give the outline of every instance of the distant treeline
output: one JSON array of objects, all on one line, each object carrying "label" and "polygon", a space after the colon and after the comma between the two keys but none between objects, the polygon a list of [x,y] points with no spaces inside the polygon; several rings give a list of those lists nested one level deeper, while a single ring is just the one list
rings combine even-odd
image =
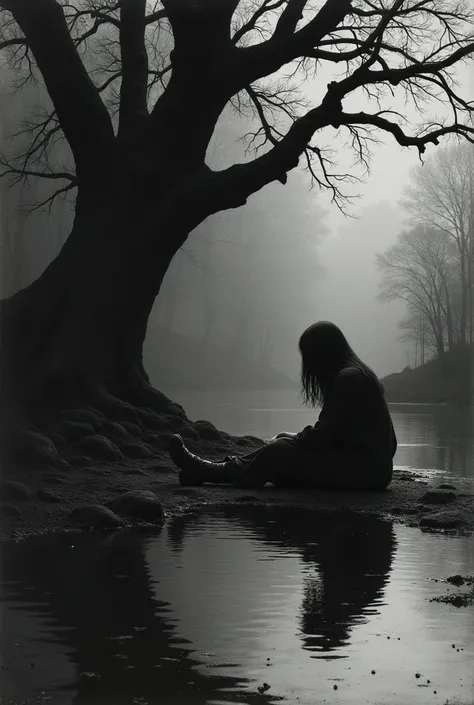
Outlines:
[{"label": "distant treeline", "polygon": [[382,380],[385,390],[387,401],[395,403],[441,403],[445,402],[466,405],[471,404],[474,398],[473,393],[474,382],[473,378],[474,346],[472,345],[462,348],[458,348],[446,353],[442,359],[434,359],[416,368],[405,368],[402,372],[389,375]]}]

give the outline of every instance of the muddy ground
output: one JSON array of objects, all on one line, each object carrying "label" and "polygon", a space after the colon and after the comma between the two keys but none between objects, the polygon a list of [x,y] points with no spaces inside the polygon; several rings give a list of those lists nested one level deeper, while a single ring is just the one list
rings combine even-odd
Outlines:
[{"label": "muddy ground", "polygon": [[[205,485],[199,488],[180,488],[177,473],[165,449],[155,449],[154,459],[125,460],[120,462],[98,462],[85,466],[71,465],[55,469],[17,470],[4,474],[1,490],[1,539],[18,539],[32,534],[78,528],[118,528],[147,523],[159,523],[173,515],[178,515],[207,505],[246,502],[297,506],[326,511],[344,510],[374,514],[429,531],[440,530],[456,533],[474,533],[474,494],[461,491],[454,485],[432,486],[412,472],[396,469],[391,487],[383,492],[345,492],[278,490],[269,485],[260,491],[250,491],[221,486]],[[208,443],[202,453],[210,458],[222,456],[224,452]],[[248,439],[248,445],[256,445],[258,439]],[[226,447],[226,453],[244,449]]]}]

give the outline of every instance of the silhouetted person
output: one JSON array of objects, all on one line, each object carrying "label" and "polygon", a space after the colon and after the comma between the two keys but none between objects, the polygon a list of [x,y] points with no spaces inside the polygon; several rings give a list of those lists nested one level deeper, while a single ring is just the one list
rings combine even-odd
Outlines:
[{"label": "silhouetted person", "polygon": [[269,482],[279,487],[311,487],[344,490],[383,490],[391,483],[397,442],[383,388],[375,374],[352,350],[340,329],[331,322],[321,321],[308,328],[300,338],[299,347],[302,358],[302,392],[305,403],[313,407],[323,405],[316,425],[307,427],[298,434],[282,433],[260,448],[242,457],[230,457],[222,462],[210,462],[190,453],[179,435],[171,437],[169,448],[171,458],[180,469],[179,480],[182,485],[200,485],[206,482],[233,485],[237,487],[259,489]]}]

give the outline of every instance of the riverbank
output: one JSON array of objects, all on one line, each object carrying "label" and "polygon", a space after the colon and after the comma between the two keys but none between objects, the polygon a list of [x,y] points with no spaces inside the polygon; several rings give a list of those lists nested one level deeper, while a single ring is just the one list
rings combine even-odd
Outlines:
[{"label": "riverbank", "polygon": [[[179,515],[206,506],[250,502],[301,507],[325,512],[346,511],[374,514],[426,530],[447,530],[457,533],[474,533],[474,494],[460,490],[454,485],[432,485],[412,471],[396,468],[391,486],[386,492],[343,492],[278,490],[269,486],[260,491],[250,491],[221,486],[206,485],[198,488],[180,488],[176,471],[165,450],[156,448],[154,458],[70,466],[58,469],[19,470],[3,480],[0,493],[2,525],[0,539],[17,539],[40,533],[81,528],[118,529],[150,523],[161,523],[171,516]],[[199,444],[202,454],[210,458],[255,447],[260,441],[251,437],[227,440],[224,445],[209,441]],[[198,444],[187,439],[187,444],[196,452]]]}]

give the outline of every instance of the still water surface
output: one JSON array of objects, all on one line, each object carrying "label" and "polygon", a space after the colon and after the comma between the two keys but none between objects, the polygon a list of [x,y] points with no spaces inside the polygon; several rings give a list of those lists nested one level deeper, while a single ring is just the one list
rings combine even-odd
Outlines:
[{"label": "still water surface", "polygon": [[[429,598],[446,593],[447,584],[433,581],[460,572],[474,573],[474,559],[471,538],[434,536],[374,519],[342,514],[324,518],[306,511],[248,506],[192,515],[173,521],[154,534],[132,533],[44,537],[3,547],[3,654],[2,689],[5,703],[44,702],[56,705],[218,705],[228,703],[299,703],[303,705],[322,703],[419,704],[470,703],[474,702],[474,610],[430,602]],[[257,691],[265,682],[271,687],[264,694]]]},{"label": "still water surface", "polygon": [[[340,515],[327,518],[283,508],[241,507],[173,520],[156,533],[110,533],[41,537],[2,547],[2,601],[0,695],[1,705],[38,702],[59,705],[215,705],[226,703],[320,703],[417,704],[474,703],[474,607],[458,608],[430,602],[430,598],[447,593],[447,584],[435,581],[457,573],[474,575],[473,538],[432,535],[373,519]],[[443,407],[392,405],[392,413],[399,441],[396,464],[459,485],[473,480],[474,453],[470,413]],[[315,413],[302,408],[295,392],[235,393],[228,395],[174,393],[193,419],[207,418],[228,432],[269,437],[282,430],[297,431],[315,420]],[[265,682],[271,687],[261,694],[258,690]]]}]

